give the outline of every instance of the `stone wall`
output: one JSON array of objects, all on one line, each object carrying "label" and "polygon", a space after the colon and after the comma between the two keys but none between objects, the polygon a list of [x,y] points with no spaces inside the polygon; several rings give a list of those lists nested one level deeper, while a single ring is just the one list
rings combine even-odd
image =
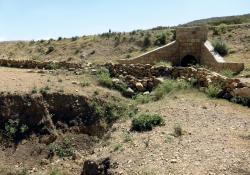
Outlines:
[{"label": "stone wall", "polygon": [[240,99],[244,99],[250,107],[250,85],[246,84],[242,82],[238,79],[234,79],[228,78],[217,73],[204,68],[182,67],[153,66],[149,64],[113,64],[109,63],[105,65],[109,71],[112,77],[115,77],[126,83],[130,88],[137,92],[152,91],[157,85],[163,81],[162,77],[174,79],[183,79],[190,82],[196,81],[196,85],[199,87],[207,88],[211,85],[217,86],[220,85],[221,89],[220,97],[230,99],[236,98]]},{"label": "stone wall", "polygon": [[34,69],[32,68],[45,69],[52,69],[53,67],[70,69],[73,68],[75,69],[82,68],[82,65],[79,63],[71,63],[63,61],[64,62],[47,61],[43,62],[31,60],[16,60],[4,59],[0,59],[0,66],[12,67],[21,68]]}]

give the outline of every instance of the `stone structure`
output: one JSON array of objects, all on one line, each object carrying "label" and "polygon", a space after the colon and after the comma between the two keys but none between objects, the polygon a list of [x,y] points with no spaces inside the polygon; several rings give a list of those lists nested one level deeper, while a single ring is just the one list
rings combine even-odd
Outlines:
[{"label": "stone structure", "polygon": [[201,27],[184,27],[176,29],[176,40],[164,46],[158,48],[154,50],[132,59],[127,60],[123,59],[124,60],[119,60],[119,63],[127,64],[136,63],[152,64],[156,62],[161,60],[165,60],[171,62],[175,66],[186,66],[189,64],[199,64],[204,65],[211,68],[216,71],[225,70],[230,70],[234,72],[241,72],[244,68],[244,63],[239,63],[225,62],[223,58],[219,54],[215,53],[212,45],[207,39],[208,32],[208,28],[205,26]]},{"label": "stone structure", "polygon": [[153,90],[156,86],[164,81],[164,78],[169,79],[183,79],[189,82],[198,88],[207,88],[210,86],[220,87],[218,97],[222,98],[245,105],[250,107],[250,84],[242,82],[238,79],[232,78],[228,78],[217,73],[204,68],[182,67],[153,66],[149,64],[113,64],[109,63],[105,65],[109,71],[112,77],[120,78],[115,82],[119,82],[119,80],[124,83],[135,92],[139,92],[141,93]]}]

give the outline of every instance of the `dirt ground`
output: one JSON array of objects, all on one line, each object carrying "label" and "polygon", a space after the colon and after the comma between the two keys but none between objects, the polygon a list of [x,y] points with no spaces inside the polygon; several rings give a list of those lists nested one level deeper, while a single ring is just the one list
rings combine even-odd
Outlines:
[{"label": "dirt ground", "polygon": [[[78,155],[76,159],[55,157],[50,163],[43,162],[47,154],[48,145],[40,144],[35,136],[22,142],[16,149],[1,146],[0,174],[4,174],[6,169],[10,170],[21,169],[27,169],[29,174],[41,175],[50,174],[51,171],[57,169],[63,174],[79,175],[84,160],[110,156],[113,161],[117,162],[118,166],[115,170],[116,174],[133,175],[163,175],[167,174],[176,175],[185,174],[196,175],[205,174],[214,175],[221,174],[250,175],[250,109],[224,100],[212,99],[207,97],[202,93],[194,90],[175,92],[156,102],[151,102],[147,104],[139,105],[139,112],[157,113],[163,115],[165,120],[165,125],[153,129],[152,131],[140,133],[130,131],[131,125],[131,119],[123,119],[115,124],[107,135],[108,139],[100,138],[102,139],[91,138],[83,134],[62,133],[58,139],[71,138],[74,149]],[[0,92],[31,92],[34,87],[38,89],[49,86],[51,91],[55,91],[62,90],[67,93],[92,94],[96,89],[100,92],[108,92],[114,95],[119,93],[97,86],[94,80],[88,87],[83,87],[76,82],[80,82],[82,75],[75,75],[69,72],[39,72],[39,70],[16,69],[10,68],[0,68]],[[172,137],[175,125],[179,125],[184,131],[184,135],[177,137]],[[129,103],[135,103],[131,99]],[[36,153],[42,150],[40,154]]]}]

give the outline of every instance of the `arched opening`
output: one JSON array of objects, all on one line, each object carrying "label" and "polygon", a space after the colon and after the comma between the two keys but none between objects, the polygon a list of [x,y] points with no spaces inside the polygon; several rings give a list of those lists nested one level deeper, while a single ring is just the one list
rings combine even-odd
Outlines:
[{"label": "arched opening", "polygon": [[183,57],[181,61],[181,66],[185,67],[193,65],[195,65],[199,62],[197,60],[194,56],[190,55],[186,55],[188,56]]}]

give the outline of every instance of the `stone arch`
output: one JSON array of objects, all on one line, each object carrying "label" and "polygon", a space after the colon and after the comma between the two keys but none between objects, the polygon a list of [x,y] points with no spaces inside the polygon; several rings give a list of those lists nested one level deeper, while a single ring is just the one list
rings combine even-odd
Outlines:
[{"label": "stone arch", "polygon": [[191,65],[195,65],[198,64],[198,60],[192,55],[187,55],[183,57],[181,61],[181,66],[186,67]]}]

